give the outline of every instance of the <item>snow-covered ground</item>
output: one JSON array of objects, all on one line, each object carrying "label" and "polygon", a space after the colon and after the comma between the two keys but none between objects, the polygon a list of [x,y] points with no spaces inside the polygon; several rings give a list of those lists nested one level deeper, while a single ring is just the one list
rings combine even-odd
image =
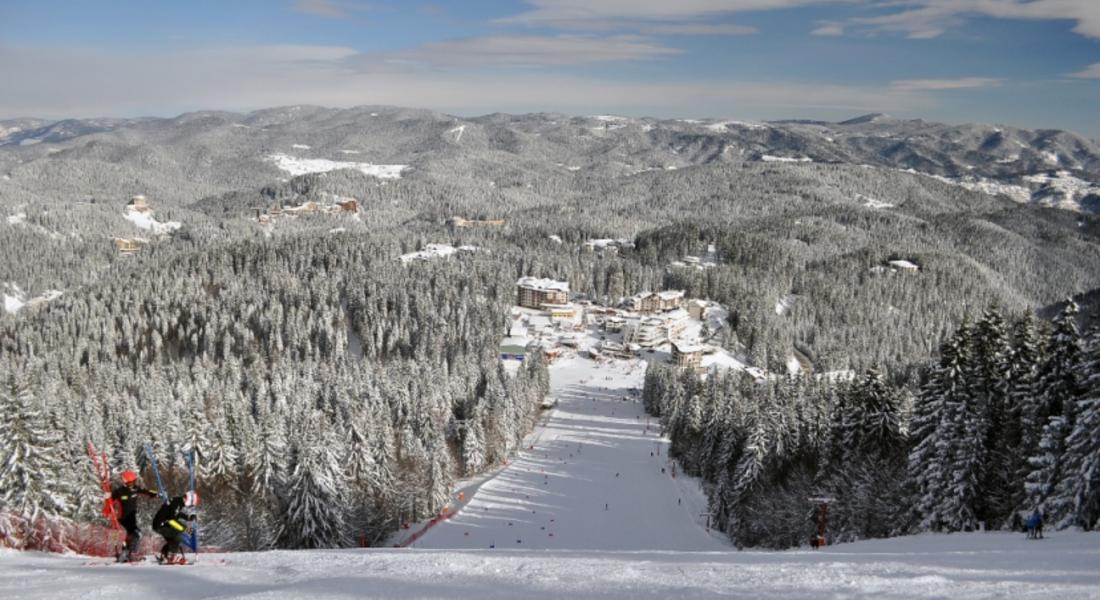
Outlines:
[{"label": "snow-covered ground", "polygon": [[608,360],[597,363],[587,358],[563,358],[551,366],[552,395],[559,405],[507,468],[481,485],[477,492],[454,504],[459,513],[439,523],[413,545],[418,548],[521,549],[708,551],[728,549],[728,544],[705,530],[705,498],[696,481],[676,476],[667,455],[668,440],[658,434],[659,425],[646,416],[635,389],[641,390],[645,367],[643,360]]},{"label": "snow-covered ground", "polygon": [[[644,598],[760,598],[764,599],[829,598],[1053,598],[1067,600],[1100,598],[1100,534],[1056,533],[1041,541],[1027,541],[1022,534],[976,533],[906,537],[835,546],[819,551],[757,552],[719,551],[712,552],[495,549],[455,550],[386,549],[269,552],[203,556],[198,565],[179,567],[100,565],[86,567],[86,558],[0,550],[0,598],[38,600],[115,598],[200,599],[341,599],[354,598],[531,599],[598,598],[626,600]],[[655,514],[636,526],[643,527],[661,518]]]},{"label": "snow-covered ground", "polygon": [[268,160],[274,163],[276,167],[294,176],[304,175],[310,173],[322,173],[335,170],[346,169],[355,169],[365,174],[381,178],[399,178],[403,170],[407,169],[408,165],[390,164],[376,164],[360,162],[333,161],[325,159],[316,159],[295,157],[280,153],[269,155]]},{"label": "snow-covered ground", "polygon": [[812,162],[812,159],[808,157],[790,157],[767,155],[761,155],[761,160],[765,162]]},{"label": "snow-covered ground", "polygon": [[182,224],[176,221],[160,222],[153,217],[151,211],[142,211],[132,207],[127,207],[124,217],[139,228],[150,231],[155,234],[165,234],[180,229]]},{"label": "snow-covered ground", "polygon": [[403,263],[407,263],[415,260],[419,260],[423,261],[450,256],[459,251],[468,252],[473,252],[477,250],[476,246],[463,245],[456,248],[448,244],[438,243],[430,243],[425,245],[422,250],[409,253],[400,256],[399,259]]}]

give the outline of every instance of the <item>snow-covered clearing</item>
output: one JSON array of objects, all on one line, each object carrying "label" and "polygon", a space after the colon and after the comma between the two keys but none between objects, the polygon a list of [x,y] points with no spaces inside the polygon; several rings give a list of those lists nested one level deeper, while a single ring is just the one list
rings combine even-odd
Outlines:
[{"label": "snow-covered clearing", "polygon": [[294,157],[281,153],[277,153],[266,157],[277,167],[293,176],[297,176],[311,173],[321,173],[343,169],[354,169],[368,175],[380,178],[399,178],[403,170],[407,169],[409,165],[389,164],[376,164],[360,162],[333,161],[325,159],[314,159]]},{"label": "snow-covered clearing", "polygon": [[768,155],[761,155],[761,160],[765,162],[812,162],[812,159],[808,157],[788,157]]},{"label": "snow-covered clearing", "polygon": [[24,302],[20,300],[17,296],[12,296],[5,293],[3,294],[4,305],[4,309],[7,313],[12,314],[16,313],[24,306]]},{"label": "snow-covered clearing", "polygon": [[426,261],[436,258],[448,257],[460,251],[467,252],[473,252],[477,250],[475,246],[464,245],[456,248],[448,244],[442,244],[430,243],[425,245],[422,250],[409,253],[400,256],[399,259],[404,263],[416,260]]},{"label": "snow-covered clearing", "polygon": [[130,221],[139,228],[150,231],[155,234],[165,234],[180,229],[182,224],[176,221],[160,222],[153,218],[151,211],[141,211],[131,207],[127,207],[125,218]]},{"label": "snow-covered clearing", "polygon": [[311,146],[303,144],[292,144],[291,148],[296,149],[302,149],[307,150],[311,149]]}]

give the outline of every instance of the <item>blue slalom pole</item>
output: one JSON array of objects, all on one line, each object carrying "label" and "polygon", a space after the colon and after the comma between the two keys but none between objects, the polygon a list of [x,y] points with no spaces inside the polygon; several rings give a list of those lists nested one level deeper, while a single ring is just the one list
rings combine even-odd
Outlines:
[{"label": "blue slalom pole", "polygon": [[[196,555],[198,551],[198,523],[196,518],[192,523],[192,529],[190,534],[182,536],[182,542],[190,548]],[[189,491],[195,492],[195,471],[194,450],[192,447],[184,456],[188,467],[189,475]]]},{"label": "blue slalom pole", "polygon": [[168,502],[168,496],[160,475],[155,456],[151,447],[149,444],[145,444],[144,447],[146,453],[157,482],[159,496],[162,500],[162,502]]}]

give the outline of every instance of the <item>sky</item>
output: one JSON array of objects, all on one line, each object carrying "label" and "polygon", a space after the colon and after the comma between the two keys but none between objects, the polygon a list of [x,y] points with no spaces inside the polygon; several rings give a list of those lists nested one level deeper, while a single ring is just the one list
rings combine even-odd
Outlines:
[{"label": "sky", "polygon": [[954,123],[981,122],[1032,128],[1061,128],[1100,138],[1100,0],[411,0],[216,0],[160,1],[0,0],[0,118],[30,117],[171,116],[194,110],[248,110],[301,103],[334,107],[379,104],[424,108],[465,116],[497,112],[551,112],[684,118],[807,119],[839,120],[871,112]]}]

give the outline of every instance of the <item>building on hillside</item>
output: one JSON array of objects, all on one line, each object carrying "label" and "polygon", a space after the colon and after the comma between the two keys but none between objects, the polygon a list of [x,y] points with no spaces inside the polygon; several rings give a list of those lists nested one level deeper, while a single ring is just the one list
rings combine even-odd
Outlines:
[{"label": "building on hillside", "polygon": [[702,346],[687,344],[683,342],[675,341],[671,343],[671,359],[673,364],[680,367],[697,368],[701,365],[701,361],[704,351]]},{"label": "building on hillside", "polygon": [[703,320],[705,316],[705,312],[707,307],[707,301],[696,299],[688,300],[687,309],[690,317],[696,320]]},{"label": "building on hillside", "polygon": [[150,207],[148,206],[146,196],[139,194],[133,196],[127,205],[132,210],[144,213],[149,211]]},{"label": "building on hillside", "polygon": [[600,342],[599,347],[600,352],[604,355],[622,358],[632,358],[634,355],[627,345],[607,340]]},{"label": "building on hillside", "polygon": [[569,303],[563,304],[559,304],[543,303],[541,308],[549,314],[552,319],[573,319],[577,317],[577,307]]},{"label": "building on hillside", "polygon": [[637,345],[642,347],[649,348],[659,345],[667,339],[667,331],[662,320],[654,317],[642,317],[644,318],[627,319],[622,329],[624,343]]},{"label": "building on hillside", "polygon": [[337,201],[335,206],[337,207],[340,212],[354,213],[358,213],[358,204],[356,199],[352,198],[344,198]]},{"label": "building on hillside", "polygon": [[469,227],[492,226],[500,226],[504,224],[506,220],[500,219],[469,220],[458,216],[453,216],[448,220],[448,224],[454,227],[464,228]]},{"label": "building on hillside", "polygon": [[137,252],[146,242],[139,238],[113,238],[112,240],[116,249],[120,254],[127,255]]},{"label": "building on hillside", "polygon": [[689,313],[685,310],[681,308],[677,308],[668,312],[661,314],[658,318],[661,320],[666,332],[668,339],[673,339],[679,337],[685,330],[690,322]]},{"label": "building on hillside", "polygon": [[542,309],[544,305],[564,305],[568,303],[569,289],[569,283],[550,279],[527,277],[522,277],[517,282],[517,304],[524,307]]},{"label": "building on hillside", "polygon": [[625,318],[614,316],[608,316],[603,321],[603,329],[609,333],[618,333],[622,331],[625,324]]},{"label": "building on hillside", "polygon": [[668,290],[655,293],[653,292],[643,292],[636,295],[631,299],[632,306],[635,311],[642,313],[654,313],[672,310],[679,307],[684,298],[684,291],[680,290]]}]

